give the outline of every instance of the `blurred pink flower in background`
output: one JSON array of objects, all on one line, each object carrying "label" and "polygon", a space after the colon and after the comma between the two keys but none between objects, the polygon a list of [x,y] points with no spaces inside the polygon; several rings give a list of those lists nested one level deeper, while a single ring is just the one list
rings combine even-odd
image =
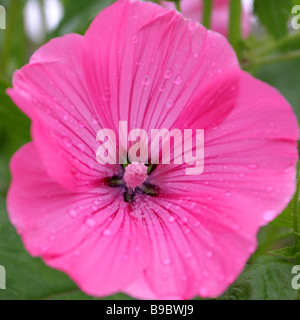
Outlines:
[{"label": "blurred pink flower in background", "polygon": [[[84,36],[72,34],[52,40],[35,53],[28,64],[14,74],[13,87],[7,91],[12,99],[32,120],[32,141],[16,153],[11,161],[12,181],[8,196],[8,209],[10,218],[31,255],[41,257],[47,265],[66,272],[84,292],[97,296],[105,296],[122,291],[139,298],[188,299],[198,295],[205,297],[215,297],[223,293],[243,269],[247,260],[256,248],[256,235],[259,228],[275,218],[287,205],[295,190],[295,168],[298,156],[297,150],[298,128],[297,121],[289,104],[277,91],[241,70],[233,50],[225,38],[193,22],[183,19],[182,15],[150,3],[124,0],[117,2],[100,13]],[[117,132],[119,120],[128,121],[129,130],[139,128],[149,131],[154,128],[205,129],[205,172],[199,176],[185,176],[185,165],[158,165],[148,176],[146,185],[140,185],[129,198],[126,183],[113,185],[115,179],[123,180],[124,170],[120,165],[101,165],[96,161],[97,133],[101,128],[109,128]],[[129,174],[139,172],[140,184],[145,180],[145,168],[141,164],[139,168],[131,166],[124,180],[135,185]],[[155,189],[155,194],[147,193],[147,188]]]},{"label": "blurred pink flower in background", "polygon": [[[213,7],[212,14],[211,29],[224,35],[227,36],[228,32],[229,19],[230,13],[230,0],[213,0]],[[180,4],[182,13],[184,16],[198,22],[202,22],[203,8],[203,1],[199,0],[181,0]],[[250,6],[243,5],[242,30],[243,36],[246,37],[250,34],[251,24],[250,17],[251,19],[251,13]],[[169,9],[175,9],[175,3],[167,1],[163,1],[162,4],[165,7]]]}]

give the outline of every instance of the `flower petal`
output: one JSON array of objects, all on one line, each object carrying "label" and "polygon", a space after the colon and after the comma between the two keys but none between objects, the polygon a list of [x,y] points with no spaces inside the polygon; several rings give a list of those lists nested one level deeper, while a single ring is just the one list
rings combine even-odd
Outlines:
[{"label": "flower petal", "polygon": [[169,195],[163,199],[155,198],[148,200],[148,205],[143,209],[145,222],[151,243],[151,263],[147,267],[142,277],[138,278],[134,283],[127,287],[125,291],[135,297],[146,299],[190,299],[198,295],[205,297],[216,297],[223,293],[228,286],[232,283],[242,270],[250,255],[256,247],[256,235],[259,225],[257,217],[245,213],[243,209],[243,200],[237,201],[237,205],[233,205],[225,195],[221,194],[212,198],[208,192],[201,195],[191,194],[189,198]]},{"label": "flower petal", "polygon": [[[180,194],[193,192],[198,193],[209,191],[213,195],[222,193],[231,198],[233,203],[239,198],[243,198],[247,206],[243,206],[248,215],[250,209],[260,216],[260,224],[265,224],[276,217],[285,207],[289,202],[295,190],[295,169],[298,156],[297,146],[298,134],[298,124],[291,107],[287,102],[275,89],[245,73],[241,73],[242,77],[239,87],[239,94],[236,106],[219,126],[208,128],[205,133],[205,143],[204,147],[205,157],[203,174],[196,176],[185,176],[185,166],[167,166],[159,165],[151,176],[150,182],[161,186],[161,190],[166,190],[170,193]],[[201,120],[191,123],[191,129],[202,128]]]},{"label": "flower petal", "polygon": [[[226,37],[228,34],[228,30],[230,11],[230,0],[213,0],[213,7],[212,14],[211,29],[222,34]],[[194,0],[180,0],[181,10],[184,16],[191,19],[195,21],[201,22],[203,14],[203,6],[202,1]],[[251,26],[250,15],[251,10],[244,3],[243,7],[243,11],[242,28],[243,36],[246,37],[249,35]],[[162,5],[166,8],[175,9],[175,6],[173,2],[163,1]]]},{"label": "flower petal", "polygon": [[118,129],[118,121],[125,120],[129,122],[129,130],[139,128],[147,130],[158,128],[170,128],[182,111],[192,100],[202,90],[213,80],[217,82],[220,78],[239,70],[237,59],[232,49],[221,35],[208,31],[197,23],[187,21],[179,14],[174,11],[168,11],[152,3],[123,1],[119,1],[99,14],[87,32],[85,38],[84,55],[86,63],[85,74],[94,104],[98,107],[99,122],[116,130]]},{"label": "flower petal", "polygon": [[122,193],[119,189],[101,187],[85,193],[73,193],[63,188],[48,176],[43,166],[34,143],[30,143],[17,152],[11,162],[11,167],[13,178],[8,197],[8,210],[11,222],[15,225],[22,237],[26,248],[33,256],[40,256],[50,266],[65,272],[87,293],[99,296],[108,295],[120,291],[137,277],[139,277],[148,261],[147,241],[145,242],[140,224],[135,222],[135,218],[127,214],[128,203],[124,203]]},{"label": "flower petal", "polygon": [[40,153],[47,172],[59,183],[70,190],[76,191],[89,189],[97,185],[101,185],[107,176],[112,176],[117,173],[119,168],[114,167],[100,166],[96,160],[96,151],[100,144],[96,142],[97,129],[93,119],[94,108],[89,96],[89,91],[84,81],[83,66],[81,54],[83,37],[71,34],[51,41],[36,52],[31,59],[30,63],[15,73],[13,82],[14,88],[7,91],[16,104],[30,116],[33,121],[33,127],[32,134]]}]

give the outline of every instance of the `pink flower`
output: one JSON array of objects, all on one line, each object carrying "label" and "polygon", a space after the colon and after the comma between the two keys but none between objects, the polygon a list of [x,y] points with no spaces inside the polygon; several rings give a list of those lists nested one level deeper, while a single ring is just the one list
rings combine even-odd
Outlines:
[{"label": "pink flower", "polygon": [[[14,74],[13,89],[7,90],[12,99],[32,120],[32,133],[33,141],[17,152],[11,160],[12,182],[8,197],[8,209],[11,221],[17,229],[31,255],[41,257],[47,265],[66,272],[86,293],[97,296],[105,296],[122,291],[139,298],[186,299],[199,295],[203,297],[217,297],[238,277],[250,255],[256,250],[256,232],[280,213],[289,202],[295,190],[295,167],[298,156],[297,149],[298,128],[297,121],[289,104],[277,91],[241,70],[233,50],[224,37],[197,24],[183,19],[182,15],[150,3],[124,0],[117,2],[100,13],[84,36],[72,34],[52,40],[35,53],[28,64]],[[148,131],[153,128],[205,129],[205,172],[198,176],[185,176],[184,165],[158,165],[146,176],[142,165],[129,169],[125,184],[121,181],[125,172],[120,165],[100,165],[96,160],[97,143],[96,136],[101,127],[116,130],[120,120],[128,122],[129,129],[142,128]],[[134,192],[126,187],[126,183],[139,185]]]},{"label": "pink flower", "polygon": [[[229,21],[230,9],[230,0],[213,0],[213,9],[212,14],[211,29],[224,35],[227,36],[228,32]],[[202,22],[203,8],[203,2],[200,0],[181,0],[181,9],[184,16],[198,22]],[[251,15],[251,11],[248,7],[244,5],[243,8],[242,24],[242,28],[243,36],[246,37],[249,35],[251,27],[251,20],[250,22]],[[175,9],[175,3],[167,1],[163,1],[162,4],[165,8],[171,9]]]}]

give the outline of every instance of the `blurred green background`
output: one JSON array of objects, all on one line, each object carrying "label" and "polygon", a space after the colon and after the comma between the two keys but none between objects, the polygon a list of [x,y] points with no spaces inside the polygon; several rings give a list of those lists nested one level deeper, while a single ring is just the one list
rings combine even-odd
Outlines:
[{"label": "blurred green background", "polygon": [[[38,47],[52,38],[71,32],[83,34],[96,14],[114,1],[110,0],[91,0],[87,1],[71,0],[0,0],[0,4],[6,8],[7,25],[5,30],[0,30],[0,264],[7,268],[7,290],[0,290],[0,300],[9,299],[92,299],[81,292],[71,280],[63,274],[47,267],[39,259],[31,258],[22,245],[21,241],[8,221],[5,205],[5,199],[10,179],[8,166],[11,155],[30,139],[30,122],[13,104],[5,93],[6,88],[10,86],[13,72],[27,63],[30,56]],[[299,0],[256,0],[252,34],[247,39],[238,41],[241,54],[241,64],[243,68],[262,80],[267,82],[278,89],[292,105],[296,114],[300,119],[300,30],[291,30],[291,9],[293,5],[300,4]],[[243,273],[220,299],[299,299],[299,293],[291,287],[291,268],[296,263],[300,264],[299,259],[300,254],[299,246],[295,246],[295,214],[299,216],[298,198],[294,200],[284,213],[267,227],[262,228],[258,236],[259,244],[258,250],[249,261]],[[131,299],[125,295],[118,294],[106,299]],[[299,217],[297,229],[300,229]]]}]

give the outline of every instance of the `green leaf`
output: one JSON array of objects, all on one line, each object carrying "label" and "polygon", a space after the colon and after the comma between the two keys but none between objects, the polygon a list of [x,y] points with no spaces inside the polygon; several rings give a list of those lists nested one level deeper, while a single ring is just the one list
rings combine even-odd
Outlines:
[{"label": "green leaf", "polygon": [[294,246],[290,247],[282,248],[268,252],[277,256],[279,256],[285,258],[291,259],[296,258],[297,251],[296,250]]},{"label": "green leaf", "polygon": [[288,32],[288,21],[291,15],[291,11],[293,4],[292,0],[255,0],[254,5],[254,11],[258,17],[261,23],[265,26],[268,31],[273,37],[277,39],[285,36]]},{"label": "green leaf", "polygon": [[0,80],[0,127],[8,131],[10,136],[12,136],[21,142],[26,142],[30,140],[30,122],[29,118],[22,113],[14,104],[6,93],[6,91],[9,86],[4,81]]},{"label": "green leaf", "polygon": [[[96,299],[82,293],[72,281],[64,274],[48,267],[38,258],[32,258],[24,249],[21,241],[19,237],[15,232],[14,228],[10,225],[5,208],[4,198],[0,198],[0,265],[4,266],[6,270],[6,290],[0,290],[0,300],[21,300],[25,299],[36,300],[59,300],[87,300]],[[103,300],[122,300],[131,298],[122,294],[118,294],[111,297],[105,298]]]},{"label": "green leaf", "polygon": [[271,223],[272,225],[284,227],[291,228],[293,228],[293,216],[291,210],[292,206],[291,202],[288,207],[274,220]]},{"label": "green leaf", "polygon": [[255,260],[252,264],[247,265],[245,269],[241,275],[222,298],[226,298],[232,300],[296,300],[298,295],[298,291],[293,289],[291,285],[291,282],[294,276],[291,272],[293,267],[293,264],[286,260],[270,256],[261,256]]},{"label": "green leaf", "polygon": [[83,1],[63,0],[65,14],[57,29],[52,32],[49,36],[50,39],[56,36],[60,36],[69,33],[73,32],[83,34],[97,14],[106,7],[116,1],[114,0],[95,0]]},{"label": "green leaf", "polygon": [[8,86],[6,83],[0,80],[0,194],[5,194],[7,189],[10,178],[8,166],[9,160],[13,153],[23,145],[30,140],[30,120],[15,106],[11,100],[6,94],[6,90]]},{"label": "green leaf", "polygon": [[300,69],[300,59],[292,61],[287,61],[262,67],[256,75],[260,79],[268,83],[278,89],[281,93],[289,102],[292,106],[299,120],[300,117],[300,110],[299,87],[299,72],[294,71]]}]

